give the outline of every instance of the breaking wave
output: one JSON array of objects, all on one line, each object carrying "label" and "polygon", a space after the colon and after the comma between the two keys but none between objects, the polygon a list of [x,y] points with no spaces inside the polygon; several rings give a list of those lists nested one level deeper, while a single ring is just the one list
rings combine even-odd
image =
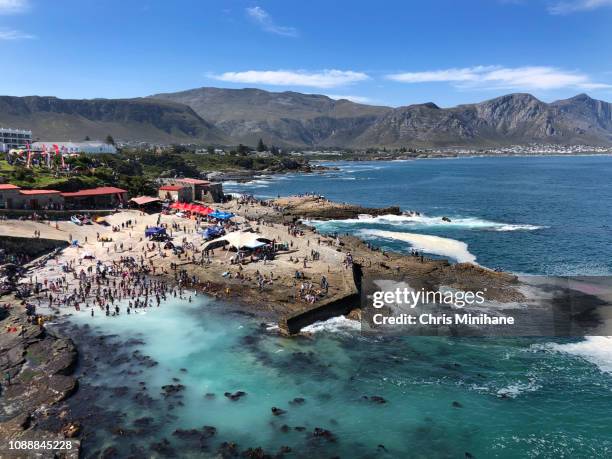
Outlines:
[{"label": "breaking wave", "polygon": [[604,373],[612,374],[612,337],[600,336],[587,336],[584,341],[573,343],[560,344],[556,343],[549,343],[544,346],[545,349],[577,356],[597,366]]},{"label": "breaking wave", "polygon": [[330,332],[335,333],[342,332],[344,333],[357,331],[361,331],[361,325],[359,321],[349,319],[344,316],[340,316],[331,318],[325,321],[316,322],[302,329],[302,332],[311,333]]},{"label": "breaking wave", "polygon": [[270,180],[258,179],[242,182],[235,181],[231,180],[223,182],[223,185],[229,189],[252,188],[267,188],[270,184]]},{"label": "breaking wave", "polygon": [[379,230],[372,230],[364,229],[357,232],[361,235],[368,237],[378,237],[407,242],[414,248],[428,253],[452,258],[460,262],[466,262],[475,263],[476,256],[469,252],[467,244],[461,241],[437,236],[402,232],[398,232]]},{"label": "breaking wave", "polygon": [[[390,215],[374,216],[363,216],[359,218],[340,220],[331,220],[326,223],[331,223],[335,222],[345,224],[376,224],[401,225],[407,225],[422,228],[440,227],[451,228],[478,229],[504,232],[511,231],[532,231],[547,228],[544,226],[526,224],[510,224],[490,221],[473,217],[463,217],[451,218],[450,222],[442,220],[442,217],[433,217],[421,215],[417,216],[401,215]],[[314,219],[312,223],[317,223]]]}]

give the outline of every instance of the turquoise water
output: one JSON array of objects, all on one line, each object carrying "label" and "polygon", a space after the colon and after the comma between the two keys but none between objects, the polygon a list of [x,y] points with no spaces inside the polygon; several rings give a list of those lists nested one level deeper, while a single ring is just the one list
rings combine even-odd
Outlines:
[{"label": "turquoise water", "polygon": [[[117,334],[108,341],[124,342],[127,336],[136,337],[143,342],[120,345],[118,353],[132,354],[135,349],[159,362],[154,368],[139,367],[132,358],[118,365],[99,358],[96,372],[82,378],[82,394],[96,393],[96,410],[116,411],[109,423],[95,421],[96,438],[90,436],[85,445],[88,455],[112,445],[127,453],[134,446],[151,453],[150,444],[167,437],[175,451],[183,455],[212,454],[222,441],[236,442],[242,450],[259,445],[272,454],[284,446],[291,446],[295,457],[463,457],[466,451],[477,457],[608,457],[612,452],[611,424],[612,379],[597,366],[564,352],[564,345],[530,340],[438,339],[431,338],[375,339],[362,337],[344,323],[329,324],[330,333],[321,329],[314,339],[285,339],[265,331],[257,321],[231,311],[231,306],[200,297],[193,303],[174,301],[140,315],[90,318],[84,314],[73,319],[75,323],[92,325],[97,335]],[[172,435],[175,429],[200,428],[206,424],[219,430],[203,453]],[[152,416],[155,426],[144,435],[121,437],[111,434],[118,424],[124,430],[134,429],[135,419]],[[161,386],[180,383],[186,386],[180,399],[162,397]],[[141,391],[140,381],[146,382],[146,392],[155,401],[146,408],[134,402],[133,396]],[[329,429],[336,437],[336,442],[310,438],[314,427]],[[248,394],[238,401],[229,401],[222,393],[242,390]],[[362,398],[371,395],[383,396],[387,403],[378,404]],[[96,349],[89,338],[83,352],[95,355]],[[281,417],[270,414],[273,405],[287,411]],[[109,388],[128,387],[121,396],[116,396]],[[298,396],[306,400],[300,406],[288,403]],[[77,396],[73,403],[84,409],[85,402]],[[304,432],[294,430],[297,425],[307,428]]]},{"label": "turquoise water", "polygon": [[[293,449],[286,457],[413,457],[434,458],[475,457],[611,457],[612,448],[612,338],[594,337],[583,340],[513,339],[376,338],[361,336],[355,323],[340,318],[310,327],[314,338],[284,339],[254,318],[237,311],[233,305],[197,296],[193,303],[173,300],[143,314],[113,317],[78,315],[65,325],[81,348],[81,389],[70,404],[86,421],[85,455],[93,457],[106,448],[115,447],[122,456],[213,457],[222,442],[236,442],[238,451],[260,446],[271,455],[285,445]],[[230,186],[236,191],[250,191],[262,196],[314,191],[336,199],[375,206],[396,204],[423,212],[422,218],[317,223],[322,230],[354,232],[395,250],[410,250],[411,244],[400,234],[409,233],[414,245],[424,244],[419,235],[433,235],[465,244],[467,252],[483,265],[536,274],[609,274],[612,270],[610,223],[612,157],[576,158],[489,158],[391,163],[341,163],[342,170],[314,176],[289,176]],[[182,439],[173,434],[176,429],[199,428],[214,425],[218,434],[206,440]],[[183,384],[178,396],[162,396],[162,385]],[[331,430],[335,441],[311,436],[315,427]],[[247,395],[233,402],[222,394],[242,390]],[[387,402],[380,404],[363,397],[382,396]],[[287,411],[282,416],[272,416],[272,406]],[[453,225],[443,225],[440,216],[451,216]],[[461,256],[455,243],[447,250]],[[303,404],[290,404],[297,397],[305,399]]]}]

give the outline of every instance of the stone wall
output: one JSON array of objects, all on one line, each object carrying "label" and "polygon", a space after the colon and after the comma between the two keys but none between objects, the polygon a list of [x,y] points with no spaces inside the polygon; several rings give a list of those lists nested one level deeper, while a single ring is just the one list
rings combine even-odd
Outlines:
[{"label": "stone wall", "polygon": [[0,250],[3,250],[10,254],[17,253],[26,255],[31,258],[36,258],[51,252],[57,248],[67,247],[69,245],[66,241],[47,239],[39,239],[28,237],[20,237],[0,236]]}]

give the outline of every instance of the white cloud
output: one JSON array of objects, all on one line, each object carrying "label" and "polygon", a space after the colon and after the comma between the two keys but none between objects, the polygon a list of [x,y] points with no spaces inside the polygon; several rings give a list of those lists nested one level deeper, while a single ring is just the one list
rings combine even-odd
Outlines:
[{"label": "white cloud", "polygon": [[322,88],[332,88],[363,81],[369,79],[368,75],[364,73],[352,71],[345,71],[332,69],[315,72],[282,70],[270,71],[262,71],[252,70],[240,72],[226,72],[219,75],[211,75],[212,78],[222,81],[235,83],[283,86],[300,86]]},{"label": "white cloud", "polygon": [[0,40],[17,40],[32,39],[36,38],[36,36],[29,34],[16,30],[0,29]]},{"label": "white cloud", "polygon": [[374,101],[370,98],[365,96],[351,95],[342,95],[330,94],[326,94],[327,96],[328,97],[332,99],[337,100],[345,99],[356,103],[365,104],[370,104]]},{"label": "white cloud", "polygon": [[538,66],[509,68],[498,66],[478,66],[466,68],[456,68],[432,71],[402,73],[387,75],[388,79],[399,82],[408,83],[446,82],[462,88],[479,87],[486,87],[512,89],[532,89],[545,90],[565,88],[569,87],[583,89],[599,89],[612,87],[611,85],[603,83],[593,82],[588,75],[578,72],[562,70],[554,67]]},{"label": "white cloud", "polygon": [[247,15],[265,31],[279,35],[291,37],[295,37],[298,35],[298,31],[294,27],[290,27],[277,25],[268,12],[258,6],[246,9]]},{"label": "white cloud", "polygon": [[597,9],[601,7],[612,6],[612,0],[568,0],[564,1],[557,1],[548,6],[548,11],[552,14],[568,14],[581,11],[588,11]]},{"label": "white cloud", "polygon": [[13,14],[25,12],[29,9],[29,4],[28,0],[0,0],[0,14]]}]

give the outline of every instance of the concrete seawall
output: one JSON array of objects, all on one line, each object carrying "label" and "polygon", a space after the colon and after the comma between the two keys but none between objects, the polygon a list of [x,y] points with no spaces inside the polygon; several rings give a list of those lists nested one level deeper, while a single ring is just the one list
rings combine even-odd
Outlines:
[{"label": "concrete seawall", "polygon": [[37,210],[15,209],[0,209],[0,217],[4,217],[9,219],[30,218],[34,212],[39,215],[44,216],[43,220],[49,220],[56,221],[69,220],[72,215],[79,214],[84,214],[104,216],[111,215],[117,212],[116,209],[91,209],[69,210]]},{"label": "concrete seawall", "polygon": [[0,248],[10,254],[24,254],[31,258],[36,258],[51,252],[57,248],[63,248],[68,246],[68,243],[65,241],[50,239],[26,237],[0,236]]},{"label": "concrete seawall", "polygon": [[299,333],[301,329],[319,321],[324,321],[334,317],[347,314],[352,310],[360,306],[362,270],[360,265],[355,263],[352,269],[352,276],[346,276],[345,278],[349,284],[347,287],[347,294],[340,298],[320,304],[316,306],[287,317],[279,321],[279,326],[284,333],[291,335]]}]

